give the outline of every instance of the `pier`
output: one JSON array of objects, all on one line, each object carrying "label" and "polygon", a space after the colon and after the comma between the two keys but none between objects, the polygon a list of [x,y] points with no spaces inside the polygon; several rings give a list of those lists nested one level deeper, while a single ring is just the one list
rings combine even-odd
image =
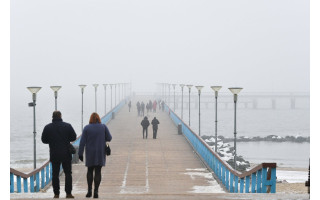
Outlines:
[{"label": "pier", "polygon": [[[129,112],[126,99],[121,102],[102,118],[102,123],[106,123],[113,137],[111,143],[112,155],[107,157],[106,166],[102,168],[102,180],[99,190],[99,198],[104,199],[228,199],[240,198],[261,199],[275,198],[288,199],[307,199],[307,195],[297,194],[276,194],[276,163],[263,163],[244,173],[234,170],[225,162],[196,134],[165,104],[164,111],[157,109],[156,113],[149,112],[148,117],[150,122],[155,115],[160,121],[157,139],[152,139],[152,127],[150,126],[148,132],[148,139],[142,139],[142,129],[140,124],[142,117],[138,116],[135,106],[136,101],[145,101],[155,97],[136,96],[132,101],[131,113]],[[51,165],[48,161],[37,169],[27,174],[18,171],[10,168],[10,185],[11,199],[18,199],[27,197],[35,199],[51,199],[53,195],[51,183]],[[86,174],[87,169],[82,161],[72,165],[73,187],[72,193],[76,199],[84,199],[87,191]],[[60,198],[64,198],[64,177],[62,172],[60,179]],[[178,134],[178,124],[182,129],[182,134]],[[80,136],[74,144],[79,145]],[[266,194],[253,194],[255,193],[268,193]]]}]

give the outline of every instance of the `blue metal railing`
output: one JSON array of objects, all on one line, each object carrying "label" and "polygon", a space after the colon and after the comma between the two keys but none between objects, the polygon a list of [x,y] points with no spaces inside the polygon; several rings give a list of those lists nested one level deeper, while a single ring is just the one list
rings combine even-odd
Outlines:
[{"label": "blue metal railing", "polygon": [[[182,132],[197,153],[204,162],[215,174],[221,183],[229,192],[234,193],[265,193],[269,192],[274,193],[276,192],[276,163],[263,163],[259,165],[248,171],[241,173],[235,170],[227,163],[221,159],[219,155],[212,150],[205,141],[192,131],[190,127],[183,122],[166,104],[165,106],[165,110],[169,115],[176,126],[181,124],[182,128]],[[238,188],[240,183],[240,189]]]},{"label": "blue metal railing", "polygon": [[[52,166],[51,162],[48,160],[38,168],[34,170],[27,174],[24,173],[17,170],[13,168],[10,168],[10,193],[15,193],[13,192],[21,193],[22,191],[22,184],[23,184],[23,192],[25,193],[32,192],[30,193],[37,192],[38,192],[50,183],[52,179]],[[120,103],[104,116],[101,119],[101,123],[105,124],[111,121],[112,117],[112,113],[116,114],[125,104],[126,100],[124,100],[120,102]],[[81,137],[81,135],[71,144],[75,145],[79,145]],[[62,171],[62,167],[61,166],[60,171]],[[22,183],[22,179],[23,179],[23,183]]]}]

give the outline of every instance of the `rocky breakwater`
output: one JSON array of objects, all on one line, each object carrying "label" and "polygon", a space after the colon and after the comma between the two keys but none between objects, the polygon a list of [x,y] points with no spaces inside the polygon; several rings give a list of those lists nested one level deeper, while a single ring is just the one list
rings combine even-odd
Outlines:
[{"label": "rocky breakwater", "polygon": [[[221,159],[225,161],[233,168],[234,168],[234,147],[231,146],[228,142],[224,142],[223,137],[221,136],[219,136],[217,140],[217,147],[218,151],[217,152]],[[237,170],[241,172],[250,169],[250,165],[249,161],[244,160],[242,156],[241,155],[237,155],[236,166]],[[215,138],[212,136],[202,136],[202,139],[211,147],[214,152],[215,150]]]}]

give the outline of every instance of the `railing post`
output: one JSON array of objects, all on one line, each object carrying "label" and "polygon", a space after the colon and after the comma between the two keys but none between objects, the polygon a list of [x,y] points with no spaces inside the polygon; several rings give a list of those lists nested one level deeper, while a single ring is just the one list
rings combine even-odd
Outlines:
[{"label": "railing post", "polygon": [[250,183],[250,176],[246,176],[245,190],[245,193],[249,193]]},{"label": "railing post", "polygon": [[38,171],[36,174],[36,191],[37,193],[40,189],[39,184],[40,186],[39,173]]},{"label": "railing post", "polygon": [[225,167],[226,166],[222,165],[222,182],[225,186]]},{"label": "railing post", "polygon": [[257,193],[261,193],[261,180],[262,176],[261,178],[262,173],[261,172],[263,171],[259,170],[258,169],[257,176]]},{"label": "railing post", "polygon": [[252,173],[251,178],[252,179],[251,184],[251,193],[256,193],[256,173]]},{"label": "railing post", "polygon": [[237,193],[238,193],[238,176],[233,176],[235,177],[234,180],[235,184],[234,182],[234,192]]},{"label": "railing post", "polygon": [[30,192],[33,193],[34,191],[34,176],[32,176],[34,175],[30,176]]},{"label": "railing post", "polygon": [[271,186],[271,193],[275,193],[276,191],[276,168],[271,168],[271,178],[270,182]]},{"label": "railing post", "polygon": [[230,173],[228,169],[226,171],[226,184],[225,185],[227,190],[229,190],[229,175]]},{"label": "railing post", "polygon": [[17,192],[20,193],[21,193],[21,176],[17,176]]},{"label": "railing post", "polygon": [[10,173],[10,193],[13,193],[14,191],[14,174],[12,173]]},{"label": "railing post", "polygon": [[243,191],[244,187],[244,178],[241,178],[240,181],[240,193],[241,193],[245,192]]},{"label": "railing post", "polygon": [[24,193],[28,193],[28,180],[29,179],[25,178],[23,180],[24,189]]},{"label": "railing post", "polygon": [[43,189],[45,185],[45,180],[44,171],[44,167],[41,171],[41,189]]},{"label": "railing post", "polygon": [[46,167],[46,186],[49,182],[49,168],[50,162]]},{"label": "railing post", "polygon": [[234,174],[232,173],[230,173],[230,185],[229,190],[232,194],[234,191],[233,188],[234,190],[233,186]]}]

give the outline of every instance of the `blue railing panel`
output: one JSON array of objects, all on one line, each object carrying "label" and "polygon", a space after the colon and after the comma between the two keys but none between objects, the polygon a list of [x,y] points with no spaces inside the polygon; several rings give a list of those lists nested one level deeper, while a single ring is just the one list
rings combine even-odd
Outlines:
[{"label": "blue railing panel", "polygon": [[261,181],[262,177],[261,174],[262,176],[262,171],[260,170],[258,170],[257,175],[257,193],[261,193]]},{"label": "blue railing panel", "polygon": [[275,185],[276,181],[276,168],[272,168],[271,171],[271,180],[266,183],[270,185],[271,185],[271,193],[275,193],[276,191],[276,183]]},{"label": "blue railing panel", "polygon": [[36,192],[39,192],[40,189],[39,184],[40,186],[39,172],[37,172],[36,175]]},{"label": "blue railing panel", "polygon": [[230,173],[228,169],[226,171],[226,184],[225,185],[227,190],[229,190],[229,177]]},{"label": "blue railing panel", "polygon": [[49,177],[49,165],[48,165],[45,167],[46,171],[46,186],[48,184],[50,180]]},{"label": "blue railing panel", "polygon": [[231,172],[230,175],[230,181],[229,186],[229,190],[232,194],[234,192],[233,183],[234,176]]},{"label": "blue railing panel", "polygon": [[26,193],[28,193],[28,179],[26,178],[23,179],[24,191]]},{"label": "blue railing panel", "polygon": [[240,181],[240,193],[243,193],[244,191],[244,178],[241,178]]},{"label": "blue railing panel", "polygon": [[14,174],[12,173],[10,173],[10,192],[13,193],[14,191]]},{"label": "blue railing panel", "polygon": [[245,190],[246,193],[249,193],[250,183],[250,176],[246,176]]},{"label": "blue railing panel", "polygon": [[237,193],[238,193],[238,176],[235,176],[234,183],[234,192]]},{"label": "blue railing panel", "polygon": [[21,193],[21,176],[16,176],[17,178],[17,192],[20,193]]},{"label": "blue railing panel", "polygon": [[41,189],[43,189],[45,185],[45,180],[44,171],[44,167],[41,171]]},{"label": "blue railing panel", "polygon": [[34,176],[30,176],[30,192],[32,192],[33,194],[34,190]]},{"label": "blue railing panel", "polygon": [[251,177],[252,181],[251,179],[251,193],[256,193],[256,173],[253,173]]},{"label": "blue railing panel", "polygon": [[266,193],[267,191],[267,168],[262,168],[262,193]]}]

